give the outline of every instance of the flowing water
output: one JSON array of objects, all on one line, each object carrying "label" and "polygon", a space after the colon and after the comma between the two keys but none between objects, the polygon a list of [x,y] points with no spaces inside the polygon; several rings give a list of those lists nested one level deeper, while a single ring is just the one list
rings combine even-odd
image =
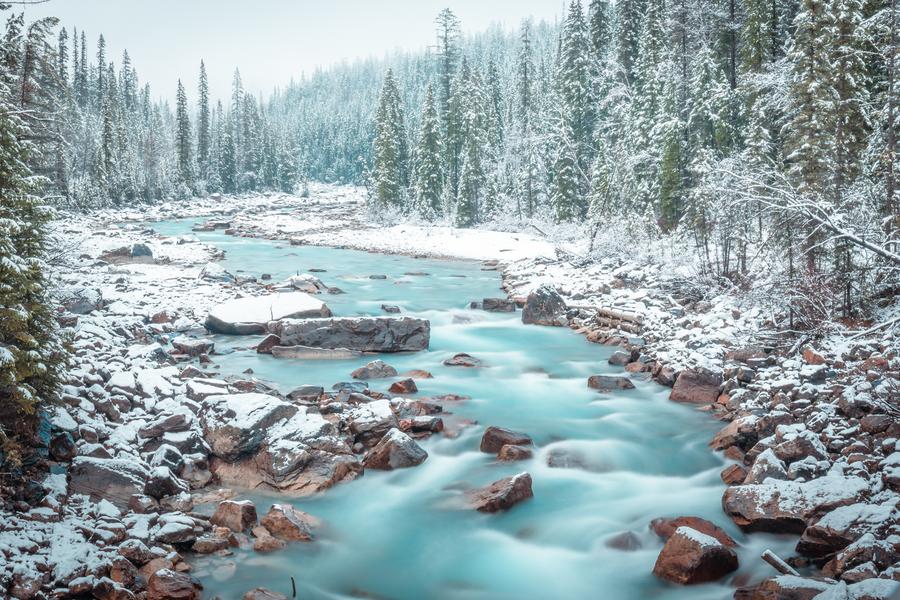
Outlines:
[{"label": "flowing water", "polygon": [[[443,406],[455,416],[478,422],[453,439],[438,434],[421,442],[430,457],[418,467],[390,472],[367,471],[362,478],[313,497],[288,501],[325,521],[314,543],[295,543],[270,555],[238,550],[231,557],[205,557],[192,561],[209,597],[236,599],[259,585],[291,596],[291,576],[296,580],[298,598],[603,599],[677,598],[694,600],[732,597],[731,579],[685,589],[661,583],[650,573],[662,544],[646,525],[658,516],[697,515],[723,525],[740,543],[741,577],[770,575],[757,557],[764,546],[785,552],[791,539],[768,536],[743,537],[721,511],[723,458],[709,451],[707,443],[721,424],[698,410],[667,401],[667,390],[651,382],[635,380],[636,389],[603,394],[587,389],[586,380],[590,374],[621,374],[606,361],[613,348],[592,344],[568,329],[522,325],[519,314],[495,314],[467,309],[470,300],[501,296],[499,274],[474,263],[422,259],[316,247],[290,247],[277,242],[232,237],[214,231],[197,237],[226,251],[225,267],[235,274],[271,274],[274,281],[315,268],[325,284],[342,288],[347,294],[322,296],[337,316],[380,315],[382,303],[399,305],[404,314],[428,318],[433,328],[428,352],[381,357],[400,371],[416,368],[431,371],[435,378],[417,381],[421,396],[456,393],[472,399]],[[372,358],[332,361],[284,360],[241,349],[214,358],[224,374],[238,374],[248,368],[286,392],[301,384],[332,385]],[[525,470],[533,475],[534,498],[501,515],[459,509],[454,502],[467,487],[478,486]],[[529,432],[537,446],[534,459],[504,464],[478,450],[481,433],[490,424]],[[440,362],[459,351],[484,359],[486,369],[445,368]],[[564,451],[579,457],[581,468],[548,468],[547,453]],[[634,531],[642,547],[627,552],[606,545],[611,536]],[[183,220],[149,224],[162,235],[187,234],[193,222]],[[283,497],[246,492],[240,495],[255,500],[260,516]],[[256,339],[217,337],[217,350],[248,347]],[[371,382],[374,390],[388,387],[388,380]]]}]

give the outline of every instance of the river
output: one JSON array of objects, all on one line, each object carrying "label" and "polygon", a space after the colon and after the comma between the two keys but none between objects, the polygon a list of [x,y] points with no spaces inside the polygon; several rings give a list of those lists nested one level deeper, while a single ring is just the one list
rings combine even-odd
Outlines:
[{"label": "river", "polygon": [[[499,274],[476,263],[415,258],[318,247],[292,247],[283,243],[208,232],[196,236],[227,251],[223,266],[236,275],[272,274],[274,282],[315,268],[326,285],[340,287],[346,294],[322,296],[337,316],[382,315],[382,303],[399,305],[405,315],[428,318],[433,328],[428,352],[381,357],[402,372],[412,368],[430,370],[435,378],[417,381],[421,396],[455,393],[472,399],[444,406],[455,418],[477,421],[455,438],[437,435],[420,442],[430,457],[419,467],[391,472],[367,471],[363,477],[311,498],[288,500],[326,523],[313,543],[296,543],[270,555],[238,550],[230,557],[200,557],[193,560],[194,574],[205,584],[205,597],[240,598],[244,592],[259,585],[291,596],[291,576],[296,580],[298,598],[609,599],[677,598],[694,600],[731,598],[730,580],[685,589],[665,584],[650,574],[662,543],[647,527],[658,516],[696,515],[716,522],[741,542],[739,577],[772,574],[757,558],[762,548],[789,549],[789,539],[770,536],[743,537],[721,512],[723,458],[709,450],[706,444],[721,424],[699,410],[667,401],[668,389],[635,377],[636,389],[603,394],[587,389],[586,378],[593,374],[623,374],[606,362],[614,348],[592,344],[569,329],[522,325],[519,314],[499,314],[467,309],[470,300],[501,296]],[[286,392],[302,384],[330,385],[350,379],[349,372],[371,359],[312,361],[277,359],[244,349],[257,339],[218,336],[215,360],[224,374],[238,374],[248,369]],[[454,506],[462,490],[523,471],[533,474],[535,497],[502,514],[484,514]],[[537,446],[534,459],[503,464],[478,450],[481,433],[488,424],[529,432]],[[446,368],[441,361],[460,351],[483,359],[485,369]],[[190,234],[192,219],[147,224],[163,235]],[[607,546],[609,537],[634,531],[642,547],[627,552]],[[546,461],[549,452],[575,455],[582,468],[550,468]],[[239,497],[255,499],[260,516],[280,497],[243,490]],[[386,389],[391,380],[375,380],[372,389]]]}]

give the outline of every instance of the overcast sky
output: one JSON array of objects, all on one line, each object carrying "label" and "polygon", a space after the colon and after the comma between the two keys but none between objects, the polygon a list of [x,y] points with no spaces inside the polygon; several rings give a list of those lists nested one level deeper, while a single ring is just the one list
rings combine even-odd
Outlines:
[{"label": "overcast sky", "polygon": [[552,21],[563,9],[562,0],[73,0],[52,0],[26,9],[30,16],[56,15],[70,31],[73,26],[86,31],[93,54],[98,34],[104,33],[109,49],[109,56],[119,62],[123,48],[127,48],[142,82],[150,82],[155,96],[174,97],[176,80],[181,77],[193,98],[200,58],[206,61],[213,96],[227,98],[234,68],[239,67],[247,90],[266,93],[318,67],[373,56],[380,57],[395,49],[422,49],[434,42],[434,16],[447,5],[460,17],[464,32],[485,31],[493,22],[514,29],[525,16]]}]

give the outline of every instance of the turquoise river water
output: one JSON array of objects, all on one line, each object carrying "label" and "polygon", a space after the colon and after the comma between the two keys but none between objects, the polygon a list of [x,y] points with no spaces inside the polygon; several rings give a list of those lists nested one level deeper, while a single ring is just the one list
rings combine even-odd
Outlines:
[{"label": "turquoise river water", "polygon": [[[522,325],[519,314],[495,314],[467,309],[470,300],[501,296],[499,274],[476,263],[412,258],[320,247],[291,247],[279,242],[233,237],[214,231],[197,236],[227,251],[223,266],[237,275],[271,274],[274,281],[315,268],[326,285],[341,287],[347,294],[322,296],[337,316],[382,315],[381,303],[400,305],[404,314],[431,319],[431,346],[427,352],[381,357],[400,371],[416,368],[431,371],[435,378],[418,381],[421,396],[454,393],[472,397],[444,409],[476,423],[454,438],[437,435],[421,442],[430,457],[418,467],[390,472],[367,471],[363,477],[311,498],[291,499],[244,490],[239,497],[255,499],[260,516],[275,502],[289,502],[325,521],[314,543],[296,543],[270,555],[238,550],[231,557],[204,557],[193,561],[194,573],[205,585],[205,598],[239,599],[248,590],[261,585],[291,597],[291,576],[296,580],[298,598],[469,599],[730,599],[736,582],[774,574],[757,558],[764,547],[787,553],[793,541],[773,536],[743,536],[721,512],[723,458],[706,447],[720,424],[705,413],[667,400],[668,390],[648,381],[635,381],[636,389],[603,395],[585,387],[589,374],[621,374],[605,360],[614,349],[590,343],[569,329]],[[650,573],[662,544],[647,527],[653,517],[695,515],[717,522],[740,542],[741,571],[721,582],[682,589],[659,581]],[[238,374],[248,368],[286,392],[301,384],[331,385],[348,379],[351,371],[371,359],[324,361],[285,360],[241,349],[213,358],[225,374]],[[458,509],[452,502],[465,487],[479,486],[523,470],[533,474],[534,498],[501,515]],[[478,451],[481,433],[490,424],[529,432],[537,446],[534,459],[504,464]],[[460,351],[484,359],[486,369],[445,368],[441,361]],[[579,456],[584,468],[547,467],[547,453],[565,450]],[[166,236],[189,234],[193,220],[177,220],[147,224]],[[606,545],[609,538],[627,531],[635,533],[642,547],[627,552]],[[217,349],[246,348],[256,339],[217,337]],[[371,382],[373,389],[386,389],[391,380]]]}]

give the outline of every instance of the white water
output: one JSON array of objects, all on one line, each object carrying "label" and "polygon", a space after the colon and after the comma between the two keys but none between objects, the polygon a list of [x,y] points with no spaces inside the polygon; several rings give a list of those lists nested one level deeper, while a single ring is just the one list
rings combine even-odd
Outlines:
[{"label": "white water", "polygon": [[[314,544],[295,543],[273,554],[236,551],[234,556],[194,559],[195,574],[204,582],[207,597],[238,598],[258,585],[291,595],[291,576],[297,581],[298,598],[487,599],[674,598],[695,600],[732,597],[731,580],[683,589],[657,581],[650,573],[662,544],[646,525],[658,516],[697,515],[716,522],[742,543],[740,579],[772,574],[757,557],[765,546],[787,554],[794,540],[769,536],[744,537],[721,512],[723,459],[707,449],[707,442],[721,424],[702,412],[667,401],[668,391],[651,382],[635,381],[637,389],[601,395],[585,387],[590,374],[622,373],[605,361],[613,349],[589,343],[568,329],[522,326],[519,314],[499,315],[465,309],[470,300],[500,295],[498,274],[471,263],[416,259],[314,247],[283,247],[274,242],[203,233],[198,236],[228,251],[224,267],[238,274],[272,273],[274,280],[315,267],[328,270],[318,274],[326,284],[343,288],[348,294],[323,297],[337,315],[381,314],[381,303],[400,304],[404,313],[431,319],[432,340],[429,352],[382,357],[400,371],[414,368],[430,370],[436,378],[418,381],[421,396],[449,393],[471,396],[471,400],[444,406],[455,417],[478,421],[455,440],[439,435],[422,442],[430,457],[419,467],[393,472],[369,471],[358,481],[340,485],[317,497],[291,501],[326,522]],[[301,384],[329,385],[349,379],[350,371],[369,360],[327,361],[278,360],[243,349],[214,359],[224,374],[247,370],[287,391]],[[504,514],[488,515],[455,507],[462,490],[525,470],[533,475],[535,497]],[[488,424],[529,432],[538,447],[533,459],[508,465],[477,451],[481,433]],[[546,465],[547,452],[561,449],[577,453],[587,468],[553,469]],[[483,358],[488,367],[474,370],[444,367],[440,361],[459,351]],[[637,533],[643,548],[630,552],[612,549],[604,542],[625,530]],[[164,235],[185,234],[192,222],[178,221],[151,225]],[[245,491],[240,496],[255,499],[260,515],[281,498]],[[216,349],[250,346],[256,339],[219,337]],[[386,389],[390,380],[372,382],[373,389]],[[387,274],[387,280],[369,280],[369,274]],[[429,276],[403,275],[424,270]]]}]

